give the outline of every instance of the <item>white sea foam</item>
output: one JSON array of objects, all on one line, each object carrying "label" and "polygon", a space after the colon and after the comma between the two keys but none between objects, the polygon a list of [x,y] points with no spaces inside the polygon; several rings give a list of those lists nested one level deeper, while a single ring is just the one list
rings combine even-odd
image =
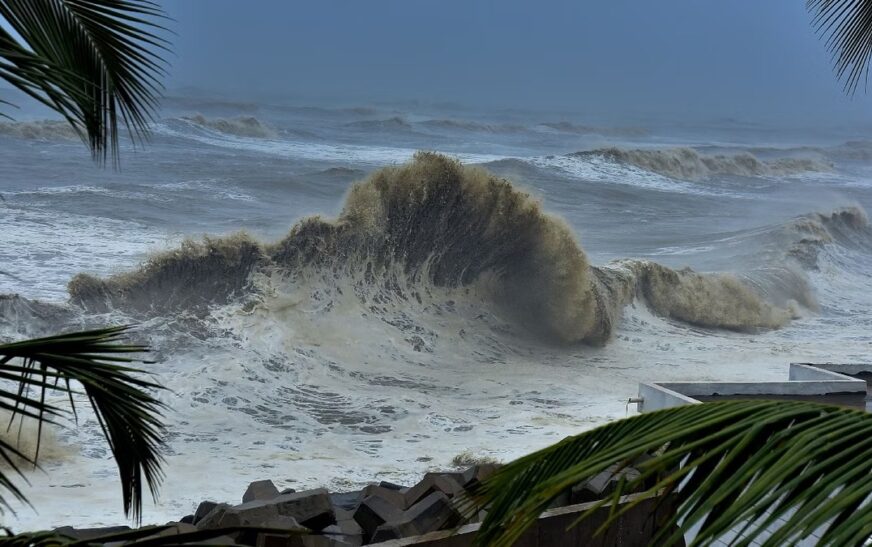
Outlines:
[{"label": "white sea foam", "polygon": [[622,165],[597,156],[582,157],[564,156],[545,156],[525,159],[531,164],[547,169],[555,169],[577,179],[611,183],[667,192],[697,195],[743,197],[739,194],[716,188],[712,188],[690,182],[677,180],[630,165]]},{"label": "white sea foam", "polygon": [[[407,162],[415,153],[417,149],[396,147],[376,146],[345,145],[275,139],[257,139],[232,136],[228,135],[202,134],[183,131],[163,122],[155,125],[155,130],[162,134],[191,139],[205,144],[298,159],[343,163],[370,165],[374,166]],[[505,157],[488,154],[451,153],[452,156],[466,163],[484,163]]]},{"label": "white sea foam", "polygon": [[21,293],[30,297],[56,301],[67,299],[66,285],[71,270],[90,271],[104,275],[111,273],[124,264],[130,265],[150,250],[166,245],[171,240],[159,230],[137,223],[36,208],[18,208],[11,204],[4,207],[0,220],[0,264],[0,293]]}]

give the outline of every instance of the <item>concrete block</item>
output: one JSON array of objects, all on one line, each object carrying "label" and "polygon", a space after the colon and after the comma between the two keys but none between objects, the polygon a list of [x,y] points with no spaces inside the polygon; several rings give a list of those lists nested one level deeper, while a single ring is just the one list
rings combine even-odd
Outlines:
[{"label": "concrete block", "polygon": [[311,535],[305,536],[301,537],[302,543],[305,547],[334,547],[337,545],[332,538],[327,537],[319,535]]},{"label": "concrete block", "polygon": [[170,527],[162,531],[144,538],[140,538],[140,540],[161,538],[175,536],[182,534],[197,532],[198,528],[192,524],[182,523],[169,523]]},{"label": "concrete block", "polygon": [[353,517],[353,513],[347,513],[347,517],[345,514],[341,515],[337,515],[337,522],[334,526],[339,529],[340,533],[347,535],[363,535],[363,530]]},{"label": "concrete block", "polygon": [[345,520],[337,518],[337,524],[329,526],[322,530],[322,534],[333,542],[334,545],[344,547],[360,547],[363,543],[363,531],[357,523],[353,520]]},{"label": "concrete block", "polygon": [[[212,502],[202,502],[195,515],[195,524],[198,529],[205,530],[219,528],[220,526],[220,522],[224,516],[225,512],[230,508],[230,505],[222,503],[223,504],[215,504]],[[201,512],[200,508],[204,508],[205,513],[202,517],[198,518],[198,516]],[[212,504],[210,505],[204,505],[205,504]]]},{"label": "concrete block", "polygon": [[303,533],[309,533],[311,530],[303,526],[293,517],[279,515],[258,525],[264,528],[280,529],[287,530],[290,532]]},{"label": "concrete block", "polygon": [[258,547],[305,547],[302,538],[298,536],[270,533],[261,533],[257,535],[255,546]]},{"label": "concrete block", "polygon": [[370,540],[378,527],[386,522],[397,520],[402,516],[402,510],[384,498],[377,496],[365,497],[354,512],[354,519],[361,528],[366,539]]},{"label": "concrete block", "polygon": [[282,495],[269,500],[257,500],[241,504],[230,509],[226,512],[238,515],[246,524],[257,525],[278,516],[293,517],[301,525],[313,530],[319,530],[336,522],[328,492],[324,489],[317,489],[308,491]]},{"label": "concrete block", "polygon": [[261,526],[280,517],[291,517],[301,526],[314,530],[319,530],[335,522],[332,504],[326,490],[320,489],[311,491],[282,495],[270,500],[256,500],[231,507],[225,504],[218,505],[196,525],[201,529],[209,529],[239,526]]},{"label": "concrete block", "polygon": [[238,543],[249,545],[257,545],[261,535],[268,535],[272,537],[264,540],[275,544],[281,544],[281,538],[285,538],[285,543],[289,545],[301,545],[297,538],[312,531],[307,528],[302,526],[292,517],[279,515],[256,524],[243,522],[243,525],[249,525],[278,530],[286,530],[287,534],[274,532],[264,533],[259,533],[255,531],[241,531],[231,535]]},{"label": "concrete block", "polygon": [[280,516],[277,505],[269,501],[253,501],[228,508],[218,521],[219,527],[246,526],[259,526]]},{"label": "concrete block", "polygon": [[395,489],[390,489],[377,485],[369,485],[362,490],[362,497],[365,498],[371,496],[377,496],[382,498],[389,502],[401,510],[407,509],[406,498],[403,492]]},{"label": "concrete block", "polygon": [[364,496],[362,491],[352,491],[354,492],[336,493],[329,494],[332,503],[337,510],[341,509],[342,510],[354,511]]},{"label": "concrete block", "polygon": [[410,507],[434,492],[438,491],[444,493],[449,496],[454,496],[462,491],[466,481],[463,473],[427,473],[421,481],[407,490],[405,493],[406,507]]},{"label": "concrete block", "polygon": [[370,543],[375,544],[402,538],[402,533],[395,524],[386,523],[377,527],[371,539]]},{"label": "concrete block", "polygon": [[494,474],[499,468],[499,464],[481,464],[475,465],[463,472],[463,483],[465,488],[469,489],[471,484],[479,483],[485,480]]},{"label": "concrete block", "polygon": [[209,501],[202,501],[194,512],[192,523],[196,525],[199,522],[205,517],[214,509],[219,505],[217,502]]},{"label": "concrete block", "polygon": [[238,545],[237,541],[233,538],[226,535],[219,536],[198,542],[185,543],[185,545],[197,545],[220,546],[234,546]]},{"label": "concrete block", "polygon": [[419,535],[456,525],[459,521],[459,515],[453,506],[448,496],[442,492],[433,492],[408,510],[404,512],[401,519],[389,522],[394,526],[399,538]]},{"label": "concrete block", "polygon": [[269,500],[279,496],[280,493],[271,480],[262,480],[251,482],[243,496],[242,501],[244,503],[257,500]]},{"label": "concrete block", "polygon": [[611,466],[607,470],[600,473],[591,478],[588,482],[573,487],[571,493],[569,502],[573,504],[590,502],[600,500],[610,495],[614,490],[615,486],[620,479],[624,478],[629,481],[639,477],[640,473],[635,469],[628,467],[618,471],[616,466]]},{"label": "concrete block", "polygon": [[385,481],[378,482],[378,486],[392,490],[396,490],[399,491],[404,489],[407,487],[393,483]]},{"label": "concrete block", "polygon": [[86,540],[119,533],[132,530],[129,526],[100,527],[101,528],[83,528],[77,529],[70,526],[64,526],[54,530],[56,533],[61,534],[80,540]]},{"label": "concrete block", "polygon": [[551,501],[547,507],[549,509],[560,507],[564,507],[570,505],[572,497],[572,493],[571,489],[565,490],[558,496]]}]

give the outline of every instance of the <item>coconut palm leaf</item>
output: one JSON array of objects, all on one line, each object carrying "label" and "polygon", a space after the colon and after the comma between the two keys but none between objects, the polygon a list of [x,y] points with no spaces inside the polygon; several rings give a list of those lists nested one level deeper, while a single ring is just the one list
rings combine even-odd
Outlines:
[{"label": "coconut palm leaf", "polygon": [[[92,407],[117,464],[121,481],[124,511],[138,520],[141,515],[143,481],[147,483],[153,498],[156,494],[161,477],[163,437],[162,410],[165,406],[154,397],[153,392],[163,387],[140,376],[140,370],[128,366],[135,361],[131,354],[147,351],[145,346],[121,344],[119,339],[129,331],[127,326],[66,334],[0,345],[0,408],[12,412],[14,417],[29,417],[37,420],[39,425],[37,439],[41,437],[43,423],[54,423],[67,410],[45,401],[47,392],[55,391],[67,395],[72,415],[76,416],[75,396],[83,395]],[[20,459],[35,465],[39,454],[39,440],[34,455],[25,455],[8,443],[0,441],[0,457],[14,470],[20,474]],[[7,476],[0,472],[0,486],[20,500],[26,499]],[[8,507],[8,502],[0,496],[0,501]]]},{"label": "coconut palm leaf", "polygon": [[868,65],[872,50],[872,1],[866,0],[807,0],[807,6],[813,15],[813,25],[825,40],[826,47],[831,54],[837,78],[843,81],[846,93],[853,94],[862,78],[865,86],[868,75]]},{"label": "coconut palm leaf", "polygon": [[[653,544],[673,545],[691,528],[699,526],[693,545],[709,545],[729,533],[740,533],[734,544],[747,546],[757,539],[767,546],[787,545],[820,532],[819,545],[862,545],[872,534],[872,505],[865,502],[872,492],[872,416],[860,410],[801,402],[733,401],[670,408],[614,422],[573,437],[506,465],[461,504],[469,516],[486,506],[488,512],[477,537],[477,545],[511,546],[556,497],[571,487],[584,482],[613,465],[632,466],[641,473],[637,479],[619,481],[612,498],[604,500],[581,517],[631,491],[674,496],[679,505],[674,519],[663,526]],[[614,510],[605,527],[630,508],[631,504]]]},{"label": "coconut palm leaf", "polygon": [[0,16],[11,30],[0,27],[0,77],[27,94],[60,113],[82,136],[96,159],[104,161],[110,151],[116,162],[120,126],[126,128],[134,140],[145,138],[162,87],[158,79],[165,74],[165,62],[159,53],[167,50],[167,41],[158,34],[166,30],[156,22],[165,17],[158,5],[148,0],[0,0]]}]

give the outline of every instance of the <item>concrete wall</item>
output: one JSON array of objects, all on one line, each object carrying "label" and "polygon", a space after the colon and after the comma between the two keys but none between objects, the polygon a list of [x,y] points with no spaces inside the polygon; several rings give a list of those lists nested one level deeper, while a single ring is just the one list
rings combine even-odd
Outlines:
[{"label": "concrete wall", "polygon": [[851,381],[855,382],[860,380],[847,376],[843,373],[849,373],[851,367],[863,367],[863,370],[857,369],[855,373],[864,372],[872,372],[872,365],[817,365],[798,363],[791,363],[789,370],[789,381]]},{"label": "concrete wall", "polygon": [[638,410],[644,412],[701,402],[694,398],[718,395],[821,395],[841,393],[866,393],[866,382],[840,373],[852,370],[856,372],[872,372],[872,365],[826,365],[827,370],[817,366],[806,364],[792,363],[789,368],[788,381],[780,382],[657,382],[640,384]]},{"label": "concrete wall", "polygon": [[865,373],[872,373],[872,363],[830,363],[818,364],[796,363],[791,363],[791,369],[792,371],[794,366],[799,367],[808,367],[835,373],[848,374],[846,375]]},{"label": "concrete wall", "polygon": [[691,404],[700,404],[700,401],[668,388],[660,384],[640,384],[638,394],[640,401],[638,404],[637,409],[641,412],[656,410]]}]

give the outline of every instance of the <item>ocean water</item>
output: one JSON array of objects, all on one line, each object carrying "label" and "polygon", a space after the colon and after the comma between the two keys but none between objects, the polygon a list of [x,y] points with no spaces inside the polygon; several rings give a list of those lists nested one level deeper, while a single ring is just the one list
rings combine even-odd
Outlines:
[{"label": "ocean water", "polygon": [[[0,123],[0,339],[13,339],[96,325],[136,323],[135,339],[154,347],[152,373],[167,390],[167,454],[160,501],[146,504],[145,521],[159,523],[189,514],[201,500],[236,501],[251,480],[271,478],[279,487],[349,489],[375,479],[409,483],[430,469],[445,469],[461,451],[507,460],[627,413],[639,381],[783,379],[790,361],[866,361],[872,349],[872,233],[865,213],[872,204],[872,144],[855,135],[770,128],[732,123],[640,127],[592,127],[564,121],[572,117],[519,112],[482,113],[444,106],[298,107],[168,98],[144,149],[123,149],[121,171],[95,167],[83,147],[63,125],[37,120]],[[93,416],[83,413],[76,428],[53,431],[43,471],[28,473],[32,505],[2,518],[15,529],[123,523],[116,471]]]}]

